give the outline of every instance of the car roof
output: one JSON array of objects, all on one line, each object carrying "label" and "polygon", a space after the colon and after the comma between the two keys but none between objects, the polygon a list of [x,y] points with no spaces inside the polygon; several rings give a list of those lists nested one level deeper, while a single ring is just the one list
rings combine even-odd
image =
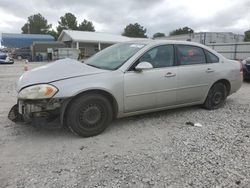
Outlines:
[{"label": "car roof", "polygon": [[187,41],[171,40],[166,40],[150,39],[142,39],[140,40],[134,40],[126,42],[124,43],[134,43],[149,44],[157,44],[155,45],[160,44],[177,44],[192,45],[203,47],[205,46],[199,43]]},{"label": "car roof", "polygon": [[154,46],[152,45],[174,44],[191,45],[195,46],[200,47],[209,51],[218,56],[222,58],[226,58],[214,50],[209,47],[199,43],[188,41],[171,40],[166,40],[150,39],[142,39],[140,40],[136,40],[125,42],[126,43],[134,43],[141,44],[150,45]]}]

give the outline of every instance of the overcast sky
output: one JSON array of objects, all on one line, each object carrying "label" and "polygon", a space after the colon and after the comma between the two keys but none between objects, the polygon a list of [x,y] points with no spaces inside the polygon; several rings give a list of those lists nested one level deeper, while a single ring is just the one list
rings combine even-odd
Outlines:
[{"label": "overcast sky", "polygon": [[53,24],[53,28],[56,28],[59,18],[67,12],[75,14],[78,19],[78,23],[85,19],[91,20],[94,24],[96,31],[118,34],[122,33],[124,28],[127,24],[137,22],[147,29],[147,34],[150,36],[157,32],[162,32],[168,34],[170,31],[180,27],[188,26],[192,28],[196,31],[222,31],[233,32],[243,34],[246,30],[250,29],[250,0],[208,0],[204,1],[200,0],[87,0],[13,0],[0,0],[0,33],[5,32],[21,33],[21,28],[27,20],[27,17],[33,14],[40,13],[47,19],[49,23]]}]

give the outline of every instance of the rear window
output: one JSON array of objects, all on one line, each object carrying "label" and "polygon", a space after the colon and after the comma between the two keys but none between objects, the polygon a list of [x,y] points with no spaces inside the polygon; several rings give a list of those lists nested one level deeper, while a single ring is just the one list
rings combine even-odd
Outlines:
[{"label": "rear window", "polygon": [[203,49],[199,47],[187,45],[177,45],[178,56],[179,64],[182,65],[200,64],[205,64],[206,62],[206,58]]},{"label": "rear window", "polygon": [[206,50],[205,51],[207,59],[207,62],[210,63],[215,63],[219,62],[219,58],[217,56],[210,52]]}]

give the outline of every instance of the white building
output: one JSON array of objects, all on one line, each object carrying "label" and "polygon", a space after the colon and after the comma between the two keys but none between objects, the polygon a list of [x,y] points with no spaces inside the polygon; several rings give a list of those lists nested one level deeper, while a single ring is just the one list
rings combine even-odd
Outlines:
[{"label": "white building", "polygon": [[229,59],[240,60],[246,59],[246,58],[250,57],[250,42],[239,42],[235,43],[220,43],[208,44],[206,45],[224,56]]},{"label": "white building", "polygon": [[156,38],[158,39],[177,40],[190,41],[208,45],[208,44],[219,43],[228,43],[243,42],[244,40],[244,35],[235,34],[231,32],[200,32],[198,33],[194,33],[186,34],[171,36]]},{"label": "white building", "polygon": [[71,48],[75,48],[80,50],[84,58],[85,57],[89,57],[96,53],[97,52],[107,47],[116,43],[124,42],[133,40],[137,40],[139,38],[131,38],[123,36],[111,34],[95,32],[80,31],[70,30],[63,30],[60,35],[57,41],[61,41],[65,43],[67,47]]}]

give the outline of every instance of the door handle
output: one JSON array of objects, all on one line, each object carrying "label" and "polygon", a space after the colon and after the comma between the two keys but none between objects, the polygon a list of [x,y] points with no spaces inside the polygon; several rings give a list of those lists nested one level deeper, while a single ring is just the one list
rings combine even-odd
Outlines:
[{"label": "door handle", "polygon": [[210,68],[207,68],[206,73],[210,73],[215,71],[214,70]]},{"label": "door handle", "polygon": [[164,76],[167,77],[173,77],[177,75],[174,73],[169,72]]}]

